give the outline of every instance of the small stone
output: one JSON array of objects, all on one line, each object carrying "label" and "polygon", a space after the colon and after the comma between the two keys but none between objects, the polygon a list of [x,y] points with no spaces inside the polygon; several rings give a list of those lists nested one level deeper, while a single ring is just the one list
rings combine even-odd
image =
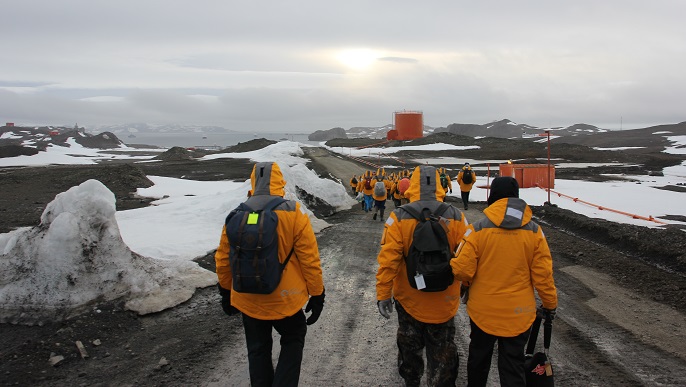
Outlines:
[{"label": "small stone", "polygon": [[158,365],[160,366],[164,366],[169,364],[169,361],[164,357],[163,357],[159,360]]},{"label": "small stone", "polygon": [[93,340],[92,344],[95,346],[100,346],[102,344],[100,339],[96,339],[94,340]]},{"label": "small stone", "polygon": [[64,357],[60,355],[56,356],[51,356],[49,359],[50,364],[54,367],[64,360]]}]

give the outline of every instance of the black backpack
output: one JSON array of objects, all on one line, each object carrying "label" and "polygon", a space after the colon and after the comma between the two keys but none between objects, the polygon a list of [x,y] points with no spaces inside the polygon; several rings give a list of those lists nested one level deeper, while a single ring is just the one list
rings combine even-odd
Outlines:
[{"label": "black backpack", "polygon": [[463,171],[462,182],[465,184],[471,184],[473,180],[473,172],[470,170],[465,170]]},{"label": "black backpack", "polygon": [[354,184],[358,184],[358,181],[354,176],[351,181],[353,185]]},{"label": "black backpack", "polygon": [[448,187],[448,180],[445,173],[441,173],[440,176],[440,181],[441,185],[444,189]]},{"label": "black backpack", "polygon": [[419,290],[427,292],[436,292],[445,290],[455,282],[450,263],[452,257],[447,232],[447,225],[440,218],[451,205],[442,202],[438,209],[432,214],[426,207],[420,212],[410,204],[399,207],[419,221],[413,233],[413,240],[409,250],[408,255],[405,259],[409,283],[413,288],[418,289],[416,277],[423,277],[425,287]]},{"label": "black backpack", "polygon": [[227,236],[231,247],[229,257],[234,290],[241,293],[268,294],[272,293],[279,285],[283,271],[294,251],[292,248],[283,264],[279,262],[277,228],[278,216],[272,209],[287,201],[279,196],[267,203],[262,210],[254,210],[245,203],[242,203],[228,215],[225,223]]}]

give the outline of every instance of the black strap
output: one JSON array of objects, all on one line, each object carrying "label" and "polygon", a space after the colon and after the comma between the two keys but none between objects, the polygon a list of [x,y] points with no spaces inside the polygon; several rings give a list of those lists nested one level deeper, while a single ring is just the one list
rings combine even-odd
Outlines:
[{"label": "black strap", "polygon": [[291,257],[294,252],[294,246],[293,246],[284,262],[281,265],[281,270],[284,270]]},{"label": "black strap", "polygon": [[[526,350],[525,355],[533,355],[538,336],[540,329],[541,322],[542,318],[537,316],[531,328]],[[544,323],[544,348],[546,351],[550,348],[552,332],[552,319],[546,319]]]},{"label": "black strap", "polygon": [[[428,208],[423,208],[421,213],[416,210],[411,204],[407,204],[400,207],[399,208],[407,212],[414,218],[422,222],[428,219],[425,215],[425,210],[428,211]],[[451,206],[446,203],[441,203],[433,214],[438,217],[442,216],[447,210]]]}]

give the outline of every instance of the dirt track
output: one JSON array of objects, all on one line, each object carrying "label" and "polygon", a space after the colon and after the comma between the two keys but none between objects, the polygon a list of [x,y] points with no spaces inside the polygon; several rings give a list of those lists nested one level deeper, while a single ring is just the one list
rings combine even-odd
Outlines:
[{"label": "dirt track", "polygon": [[[620,236],[617,243],[601,243],[584,234],[584,220],[576,218],[565,218],[552,210],[536,209],[553,253],[560,304],[551,350],[558,386],[655,385],[686,386],[686,329],[684,291],[686,287],[683,272],[667,271],[648,263],[649,253],[639,256],[634,248],[625,248],[629,240]],[[69,321],[37,327],[3,325],[0,341],[0,385],[174,385],[249,386],[244,341],[240,318],[224,316],[214,288],[199,290],[189,302],[167,311],[149,316],[137,317],[115,305],[104,305],[97,311]],[[376,256],[383,223],[373,220],[358,207],[325,218],[332,225],[318,235],[328,299],[322,317],[308,331],[301,381],[302,386],[340,385],[353,386],[402,384],[397,372],[395,336],[397,317],[386,320],[379,316],[375,303]],[[366,168],[312,147],[307,153],[316,160],[312,167],[323,175],[331,174],[344,182]],[[467,318],[462,307],[457,317],[460,366],[458,385],[464,385],[468,334]],[[465,214],[471,222],[481,217],[484,203],[473,203]],[[82,360],[73,344],[77,339],[85,344],[92,357]],[[51,352],[64,355],[67,359],[57,367],[51,367],[47,361]],[[642,229],[612,225],[611,232],[631,234]],[[197,260],[205,267],[213,270],[213,260],[210,255]],[[491,385],[497,385],[497,371],[491,371]],[[96,338],[103,342],[99,347],[92,344]],[[163,356],[169,365],[159,365]]]}]

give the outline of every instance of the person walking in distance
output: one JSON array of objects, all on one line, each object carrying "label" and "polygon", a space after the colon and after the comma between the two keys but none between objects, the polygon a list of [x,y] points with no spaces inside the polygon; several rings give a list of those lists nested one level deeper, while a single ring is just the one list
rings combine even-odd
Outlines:
[{"label": "person walking in distance", "polygon": [[[538,314],[550,320],[554,318],[558,300],[553,275],[552,259],[546,239],[540,226],[532,220],[532,212],[528,205],[518,197],[518,183],[513,177],[499,177],[493,180],[487,208],[483,211],[486,217],[470,225],[455,257],[450,261],[455,279],[469,285],[469,295],[467,306],[471,329],[467,369],[469,387],[486,386],[495,342],[498,342],[498,367],[501,386],[525,386],[525,348],[531,326]],[[534,290],[538,293],[543,304],[537,307]]]},{"label": "person walking in distance", "polygon": [[353,196],[356,196],[357,192],[357,187],[359,182],[356,176],[354,175],[353,175],[349,183]]},{"label": "person walking in distance", "polygon": [[[308,217],[298,202],[284,199],[286,183],[277,163],[261,162],[254,166],[251,177],[253,195],[229,214],[221,234],[220,243],[215,255],[216,269],[222,308],[227,315],[241,313],[248,352],[249,373],[252,386],[298,386],[307,326],[316,322],[323,310],[325,295],[317,241]],[[272,328],[280,334],[281,350],[275,370],[272,363]],[[305,312],[312,312],[308,318],[302,309],[306,305]]]},{"label": "person walking in distance", "polygon": [[[426,347],[427,374],[425,383],[430,386],[454,386],[457,376],[459,361],[456,345],[454,341],[456,330],[454,319],[460,303],[460,284],[454,281],[449,263],[466,229],[467,222],[463,214],[448,203],[443,203],[445,192],[440,183],[439,174],[434,166],[418,166],[412,175],[410,185],[405,194],[410,202],[394,210],[386,221],[381,241],[381,249],[377,259],[379,266],[376,278],[377,304],[380,314],[387,319],[391,317],[394,297],[398,319],[397,342],[399,352],[397,362],[400,374],[407,386],[419,386],[424,370],[423,352]],[[432,269],[428,271],[421,260],[432,264]]]},{"label": "person walking in distance", "polygon": [[377,220],[377,216],[380,212],[380,220],[384,221],[385,204],[387,199],[387,195],[386,182],[381,177],[377,175],[376,177],[372,194],[372,197],[374,201],[374,209],[373,220]]},{"label": "person walking in distance", "polygon": [[469,196],[471,190],[473,186],[476,181],[476,174],[472,169],[469,163],[465,163],[463,167],[458,174],[456,179],[460,187],[462,201],[464,210],[468,210]]}]

